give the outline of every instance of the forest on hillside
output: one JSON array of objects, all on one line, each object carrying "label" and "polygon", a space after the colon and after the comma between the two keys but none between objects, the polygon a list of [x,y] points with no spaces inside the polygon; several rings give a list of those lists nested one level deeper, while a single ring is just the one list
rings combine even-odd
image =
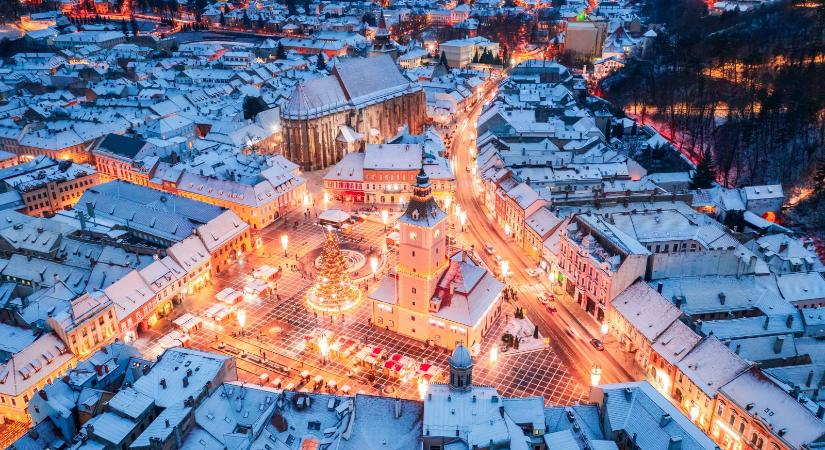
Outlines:
[{"label": "forest on hillside", "polygon": [[635,118],[654,124],[696,161],[709,156],[716,168],[719,181],[728,186],[769,183],[781,183],[790,188],[816,185],[817,170],[825,159],[825,51],[825,0],[781,1],[746,12],[730,12],[719,15],[708,15],[705,3],[699,0],[646,0],[643,13],[658,35],[642,53],[630,59],[624,69],[603,81],[601,88],[606,98]]}]

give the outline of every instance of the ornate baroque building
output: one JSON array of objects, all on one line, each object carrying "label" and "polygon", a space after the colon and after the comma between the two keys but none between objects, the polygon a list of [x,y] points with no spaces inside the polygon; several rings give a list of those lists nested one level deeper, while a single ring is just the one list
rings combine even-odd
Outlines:
[{"label": "ornate baroque building", "polygon": [[339,161],[346,153],[362,149],[365,143],[381,143],[397,134],[402,126],[408,125],[412,134],[422,133],[426,120],[426,102],[425,95],[420,85],[407,79],[400,71],[390,56],[386,55],[369,58],[354,58],[337,61],[330,76],[309,80],[299,85],[288,100],[282,111],[285,156],[305,170],[314,170],[327,167]]}]

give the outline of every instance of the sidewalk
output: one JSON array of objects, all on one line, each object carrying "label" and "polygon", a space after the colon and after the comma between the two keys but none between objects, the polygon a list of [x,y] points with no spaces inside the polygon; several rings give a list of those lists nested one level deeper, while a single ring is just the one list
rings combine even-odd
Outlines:
[{"label": "sidewalk", "polygon": [[645,372],[638,366],[633,353],[626,352],[620,342],[616,339],[615,335],[609,332],[604,336],[601,332],[601,325],[589,314],[578,305],[573,302],[573,298],[557,284],[552,285],[546,280],[542,278],[541,283],[556,296],[557,301],[563,301],[568,312],[586,329],[590,336],[601,340],[605,344],[605,349],[617,362],[621,363],[625,370],[631,374],[635,379],[640,380],[645,378]]}]

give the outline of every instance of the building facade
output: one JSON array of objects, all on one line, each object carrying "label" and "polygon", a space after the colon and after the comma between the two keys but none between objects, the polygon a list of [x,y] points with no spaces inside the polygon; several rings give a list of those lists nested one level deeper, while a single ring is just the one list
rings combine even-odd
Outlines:
[{"label": "building facade", "polygon": [[372,58],[358,58],[338,62],[329,76],[308,81],[298,86],[281,112],[282,116],[285,156],[305,170],[315,170],[327,167],[339,161],[344,155],[345,151],[340,144],[346,137],[347,130],[354,130],[359,136],[360,143],[380,143],[397,134],[405,124],[412,133],[420,133],[426,121],[426,101],[424,93],[420,86],[404,77],[389,55],[383,55]]},{"label": "building facade", "polygon": [[468,258],[464,251],[449,257],[446,241],[447,215],[437,205],[432,195],[432,187],[427,176],[422,169],[417,177],[415,189],[405,212],[399,220],[401,237],[395,275],[388,275],[370,296],[373,325],[413,338],[451,349],[459,345],[476,349],[501,312],[501,293],[503,286],[491,273]]}]

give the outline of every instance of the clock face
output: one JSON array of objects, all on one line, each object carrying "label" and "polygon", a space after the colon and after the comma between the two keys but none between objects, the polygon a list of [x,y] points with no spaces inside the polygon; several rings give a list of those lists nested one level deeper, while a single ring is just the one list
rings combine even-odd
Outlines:
[{"label": "clock face", "polygon": [[409,234],[409,238],[414,241],[417,240],[417,233],[415,232],[410,232]]},{"label": "clock face", "polygon": [[436,229],[434,233],[434,237],[437,238],[439,238],[441,234],[440,229]]}]

